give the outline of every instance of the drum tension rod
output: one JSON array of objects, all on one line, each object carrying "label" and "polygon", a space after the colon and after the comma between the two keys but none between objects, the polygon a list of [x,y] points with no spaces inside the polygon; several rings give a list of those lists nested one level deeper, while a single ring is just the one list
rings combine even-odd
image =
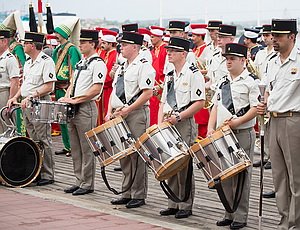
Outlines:
[{"label": "drum tension rod", "polygon": [[107,150],[104,145],[103,147],[102,145],[101,149],[102,153],[107,151]]},{"label": "drum tension rod", "polygon": [[124,136],[121,136],[120,139],[121,143],[124,143],[126,140]]},{"label": "drum tension rod", "polygon": [[159,147],[157,147],[157,150],[159,154],[162,154],[163,152],[163,150]]},{"label": "drum tension rod", "polygon": [[116,145],[114,141],[112,140],[111,139],[110,144],[112,147]]},{"label": "drum tension rod", "polygon": [[97,157],[100,155],[99,151],[97,150],[93,152],[94,156]]},{"label": "drum tension rod", "polygon": [[172,142],[168,141],[167,144],[169,148],[172,148],[173,146]]},{"label": "drum tension rod", "polygon": [[200,162],[196,164],[199,169],[201,169],[205,167],[204,163],[202,162]]},{"label": "drum tension rod", "polygon": [[231,155],[234,151],[234,150],[232,146],[228,146],[228,150]]},{"label": "drum tension rod", "polygon": [[218,153],[217,154],[219,158],[224,157],[224,156],[220,150],[216,152]]}]

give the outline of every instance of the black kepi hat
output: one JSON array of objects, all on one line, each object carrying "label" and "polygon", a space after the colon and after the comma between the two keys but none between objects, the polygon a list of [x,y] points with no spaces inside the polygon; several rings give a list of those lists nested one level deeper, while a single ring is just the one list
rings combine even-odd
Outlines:
[{"label": "black kepi hat", "polygon": [[171,31],[185,31],[185,29],[186,23],[183,21],[169,21],[169,28],[166,30]]},{"label": "black kepi hat", "polygon": [[31,32],[25,32],[24,40],[23,38],[22,40],[26,42],[31,42],[44,43],[45,34],[41,33]]},{"label": "black kepi hat", "polygon": [[0,30],[0,39],[9,38],[10,38],[10,30]]},{"label": "black kepi hat", "polygon": [[238,43],[227,43],[225,47],[225,52],[221,55],[225,56],[230,55],[241,57],[243,57],[247,58],[247,50],[248,50],[246,46]]},{"label": "black kepi hat", "polygon": [[169,42],[167,46],[165,46],[165,48],[169,48],[176,49],[189,52],[190,42],[191,41],[178,37],[171,37]]},{"label": "black kepi hat", "polygon": [[137,23],[134,23],[130,24],[126,24],[122,25],[122,31],[125,32],[123,31],[132,32],[138,32],[138,25]]},{"label": "black kepi hat", "polygon": [[127,31],[123,32],[123,35],[120,41],[121,42],[125,42],[125,43],[141,45],[143,44],[143,40],[144,36],[138,33],[132,32],[125,32]]},{"label": "black kepi hat", "polygon": [[219,35],[228,36],[235,36],[236,34],[236,26],[223,24],[220,24],[218,33]]},{"label": "black kepi hat", "polygon": [[271,30],[272,33],[286,34],[291,33],[297,33],[297,20],[295,19],[272,19],[272,23]]},{"label": "black kepi hat", "polygon": [[262,30],[261,34],[266,34],[271,33],[271,27],[273,27],[269,24],[266,24],[262,26]]},{"label": "black kepi hat", "polygon": [[222,25],[222,21],[218,20],[209,20],[208,23],[208,27],[207,25],[206,29],[212,29],[219,30],[219,27],[221,23]]},{"label": "black kepi hat", "polygon": [[80,32],[80,41],[98,41],[98,36],[99,32],[97,30],[93,30],[83,29]]}]

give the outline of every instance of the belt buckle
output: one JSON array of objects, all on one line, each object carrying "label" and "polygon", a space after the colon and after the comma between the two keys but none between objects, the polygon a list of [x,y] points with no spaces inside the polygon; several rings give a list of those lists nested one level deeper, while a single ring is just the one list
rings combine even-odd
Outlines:
[{"label": "belt buckle", "polygon": [[293,116],[293,112],[290,111],[288,114],[289,117],[292,117]]},{"label": "belt buckle", "polygon": [[276,118],[278,117],[278,113],[276,112],[272,112],[272,116]]}]

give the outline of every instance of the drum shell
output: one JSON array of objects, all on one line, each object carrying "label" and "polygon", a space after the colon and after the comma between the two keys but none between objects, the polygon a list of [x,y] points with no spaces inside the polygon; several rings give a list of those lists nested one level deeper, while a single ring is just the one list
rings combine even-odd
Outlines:
[{"label": "drum shell", "polygon": [[[215,131],[212,135],[204,139],[193,145],[190,149],[196,161],[198,166],[201,165],[202,172],[207,180],[209,187],[214,187],[214,180],[217,179],[225,180],[234,176],[244,170],[251,165],[251,161],[243,149],[238,145],[236,137],[232,131],[229,126],[224,126],[219,129]],[[222,157],[219,156],[218,151],[222,152]]]},{"label": "drum shell", "polygon": [[154,125],[147,129],[146,133],[145,133],[137,140],[136,147],[139,153],[142,158],[152,170],[154,172],[156,179],[160,181],[165,180],[173,176],[186,167],[189,161],[190,157],[186,143],[182,139],[174,126],[167,122],[165,122],[159,125]]},{"label": "drum shell", "polygon": [[97,155],[100,162],[101,167],[107,166],[118,160],[119,160],[135,152],[136,150],[134,145],[135,141],[131,136],[131,132],[128,127],[125,121],[120,117],[111,120],[85,133],[88,142],[93,152]]},{"label": "drum shell", "polygon": [[12,187],[22,187],[26,186],[32,182],[38,175],[41,169],[43,159],[43,155],[39,147],[35,142],[30,139],[26,137],[15,137],[9,138],[1,137],[0,140],[0,180],[4,185]]}]

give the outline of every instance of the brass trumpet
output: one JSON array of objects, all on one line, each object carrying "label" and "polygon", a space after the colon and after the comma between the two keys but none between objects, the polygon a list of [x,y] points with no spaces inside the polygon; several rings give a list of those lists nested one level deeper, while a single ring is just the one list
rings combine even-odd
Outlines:
[{"label": "brass trumpet", "polygon": [[257,67],[255,65],[252,59],[250,58],[249,57],[246,61],[246,66],[247,70],[258,78],[260,78],[259,76],[259,72]]},{"label": "brass trumpet", "polygon": [[153,91],[153,96],[156,96],[158,100],[160,100],[162,95],[163,86],[164,84],[163,82],[159,82],[155,80],[156,85],[154,86]]},{"label": "brass trumpet", "polygon": [[205,109],[209,109],[213,106],[213,102],[211,101],[213,96],[213,91],[209,89],[207,89],[205,90],[206,96],[206,98],[204,107]]}]

